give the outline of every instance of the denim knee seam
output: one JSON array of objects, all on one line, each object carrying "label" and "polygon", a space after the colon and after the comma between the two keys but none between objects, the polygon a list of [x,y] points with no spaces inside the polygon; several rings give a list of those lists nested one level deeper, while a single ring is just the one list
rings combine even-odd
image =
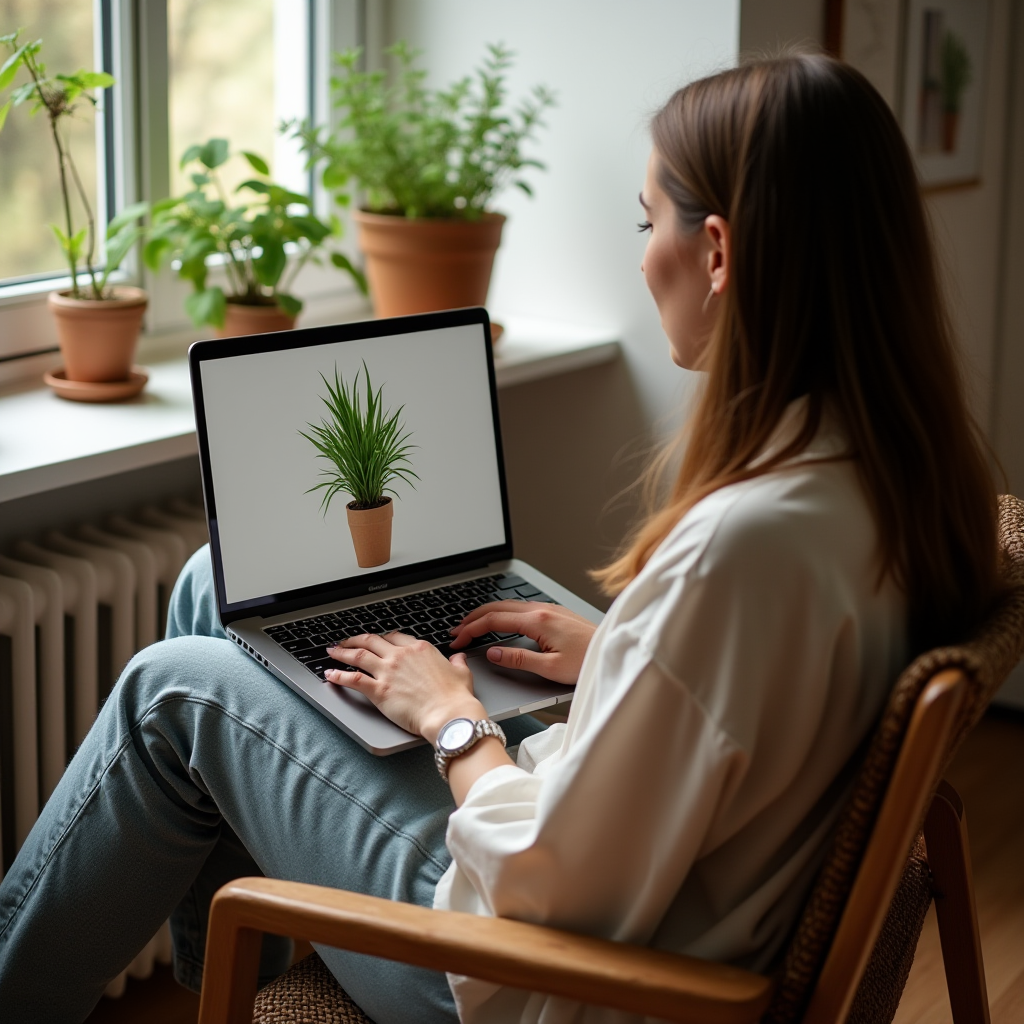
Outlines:
[{"label": "denim knee seam", "polygon": [[65,840],[72,827],[99,788],[104,778],[130,742],[127,737],[115,751],[107,763],[97,775],[95,780],[81,799],[74,813],[63,827],[25,889],[17,903],[0,929],[1,940],[11,924],[38,883],[47,867]]},{"label": "denim knee seam", "polygon": [[341,787],[317,768],[300,759],[263,730],[246,721],[219,703],[204,698],[174,694],[161,699],[149,707],[131,731],[133,735],[144,725],[147,718],[162,704],[176,702],[196,704],[214,709],[239,726],[262,740],[289,760],[357,807],[392,834],[408,842],[442,873],[446,870],[447,865],[439,860],[414,836],[397,827],[376,813],[373,809],[349,791]]}]

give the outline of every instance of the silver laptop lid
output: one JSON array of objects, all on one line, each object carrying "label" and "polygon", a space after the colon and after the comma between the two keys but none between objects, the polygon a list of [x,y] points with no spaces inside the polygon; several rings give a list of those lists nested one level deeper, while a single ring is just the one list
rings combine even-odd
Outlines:
[{"label": "silver laptop lid", "polygon": [[[268,616],[412,583],[489,564],[512,554],[488,317],[484,309],[469,309],[193,344],[189,356],[204,488],[220,614],[224,623],[255,614]],[[384,562],[359,566],[346,506],[352,500],[353,476],[339,477],[336,460],[324,453],[346,424],[332,409],[340,386],[367,412],[367,377],[384,421],[395,416],[391,441],[404,449],[388,483],[392,512],[392,538]],[[368,459],[355,460],[365,470]]]}]

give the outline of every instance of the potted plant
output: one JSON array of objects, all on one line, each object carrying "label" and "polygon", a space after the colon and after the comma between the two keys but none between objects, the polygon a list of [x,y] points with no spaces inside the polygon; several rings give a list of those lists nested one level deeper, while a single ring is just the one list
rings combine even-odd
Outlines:
[{"label": "potted plant", "polygon": [[[228,140],[215,138],[185,150],[180,166],[198,165],[191,175],[193,189],[182,196],[163,200],[153,206],[152,223],[143,252],[145,264],[155,271],[171,260],[178,260],[177,275],[194,286],[184,306],[196,326],[213,325],[221,338],[291,329],[304,304],[290,291],[297,275],[307,261],[318,263],[327,239],[340,233],[340,222],[328,225],[312,214],[309,198],[270,181],[267,162],[252,152],[239,153],[259,176],[245,181],[234,191],[250,193],[251,199],[231,205],[216,170],[231,157]],[[365,295],[365,278],[341,252],[330,253],[331,263],[349,272]],[[207,281],[210,265],[219,259],[225,271],[228,290]]]},{"label": "potted plant", "polygon": [[[338,493],[348,494],[347,517],[358,566],[367,568],[385,564],[391,558],[391,538],[394,504],[391,496],[399,497],[392,485],[401,480],[414,487],[413,480],[419,478],[412,469],[409,454],[415,446],[408,443],[411,436],[401,421],[404,406],[393,413],[383,407],[382,387],[374,391],[365,361],[349,386],[341,379],[336,366],[333,385],[321,374],[328,395],[320,396],[330,415],[318,425],[309,423],[310,433],[299,431],[317,450],[316,458],[327,460],[331,468],[321,470],[326,479],[306,491],[324,490],[320,511],[326,516],[331,500]],[[360,372],[365,377],[365,407],[360,394]]]},{"label": "potted plant", "polygon": [[941,60],[941,89],[943,108],[943,151],[949,153],[956,152],[957,140],[963,96],[972,79],[972,66],[968,50],[963,40],[952,31],[947,31],[942,39]]},{"label": "potted plant", "polygon": [[[55,319],[64,365],[63,371],[49,382],[59,385],[60,380],[98,384],[118,383],[129,387],[114,388],[111,397],[126,397],[126,391],[140,390],[146,379],[132,380],[131,367],[147,299],[141,288],[110,284],[110,278],[143,232],[139,222],[147,209],[144,203],[127,207],[106,228],[105,260],[101,267],[96,267],[97,231],[94,214],[62,129],[66,120],[76,115],[82,101],[95,106],[97,101],[90,90],[110,87],[115,81],[109,74],[80,70],[71,75],[49,74],[40,58],[42,40],[19,44],[19,31],[0,38],[0,46],[10,54],[0,68],[0,95],[12,87],[21,68],[28,79],[15,87],[0,109],[0,131],[12,109],[30,101],[32,114],[44,111],[57,156],[62,201],[63,225],[51,225],[67,263],[71,287],[50,294],[49,304]],[[92,391],[61,391],[68,397],[104,398],[103,387]],[[80,267],[88,280],[84,285],[79,280]],[[73,214],[76,206],[81,208],[79,219]]]},{"label": "potted plant", "polygon": [[360,50],[349,50],[336,57],[340,74],[332,80],[333,100],[341,115],[336,133],[301,125],[296,132],[312,165],[322,164],[322,181],[343,206],[349,202],[348,190],[354,181],[364,194],[364,206],[354,212],[376,314],[388,316],[485,303],[495,252],[500,242],[504,216],[488,209],[493,196],[510,184],[532,194],[521,172],[544,165],[521,154],[522,143],[534,135],[544,109],[554,104],[553,95],[541,85],[512,112],[505,111],[505,79],[512,56],[503,46],[491,45],[480,69],[444,90],[431,90],[424,85],[425,71],[414,67],[416,54],[402,41],[385,51],[398,60],[398,76],[392,85],[382,71],[359,72]]}]

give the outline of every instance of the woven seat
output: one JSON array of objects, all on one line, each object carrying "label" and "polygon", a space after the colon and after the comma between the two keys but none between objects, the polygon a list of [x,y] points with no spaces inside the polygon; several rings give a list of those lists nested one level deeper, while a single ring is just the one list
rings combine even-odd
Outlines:
[{"label": "woven seat", "polygon": [[[977,723],[1000,685],[1024,653],[1024,503],[1013,496],[1002,496],[999,503],[1000,572],[1007,588],[992,613],[973,639],[961,645],[935,649],[920,656],[899,676],[839,818],[828,850],[784,958],[763,1024],[795,1024],[803,1019],[839,925],[913,715],[925,686],[947,668],[961,671],[967,683],[941,762],[940,778],[965,736]],[[912,965],[925,917],[934,894],[924,838],[920,831],[923,814],[918,833],[847,1017],[850,1024],[891,1024]],[[314,954],[294,966],[258,995],[254,1021],[263,1024],[306,1021],[370,1024]],[[984,998],[984,977],[977,997]]]},{"label": "woven seat", "polygon": [[317,955],[313,953],[296,963],[286,972],[258,993],[255,1001],[253,1020],[254,1024],[372,1024],[341,987]]}]

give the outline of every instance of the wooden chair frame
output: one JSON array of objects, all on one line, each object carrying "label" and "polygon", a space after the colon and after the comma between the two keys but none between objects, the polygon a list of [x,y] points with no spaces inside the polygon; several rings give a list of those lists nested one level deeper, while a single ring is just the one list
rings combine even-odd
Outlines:
[{"label": "wooden chair frame", "polygon": [[[774,988],[770,978],[730,966],[510,920],[434,910],[324,887],[249,877],[231,882],[217,892],[211,908],[199,1024],[251,1024],[262,934],[268,932],[633,1013],[690,1024],[755,1024],[767,1008]],[[939,922],[955,1024],[990,1024],[962,806],[952,787],[938,782],[967,683],[962,671],[950,669],[933,676],[918,698],[891,780],[827,958],[804,1018],[805,1024],[838,1024],[845,1020],[933,793],[925,828],[930,863],[940,893]]]}]

